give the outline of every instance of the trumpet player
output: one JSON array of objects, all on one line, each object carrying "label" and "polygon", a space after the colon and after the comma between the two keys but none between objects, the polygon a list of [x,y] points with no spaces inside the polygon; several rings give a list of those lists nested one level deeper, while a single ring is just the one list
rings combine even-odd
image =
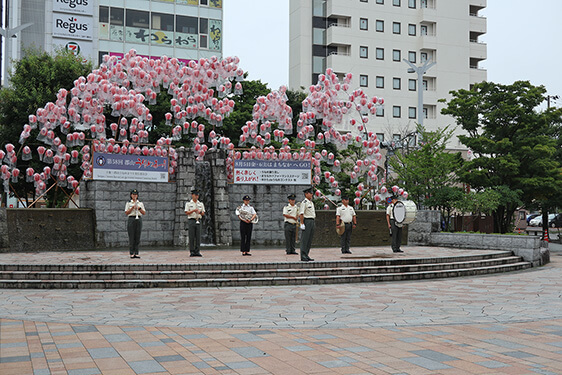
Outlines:
[{"label": "trumpet player", "polygon": [[137,199],[139,195],[137,189],[133,189],[130,193],[130,201],[127,202],[125,208],[125,213],[128,217],[127,228],[129,240],[130,258],[140,258],[139,253],[139,247],[142,228],[142,215],[146,214],[144,204]]},{"label": "trumpet player", "polygon": [[257,215],[256,211],[250,204],[250,198],[247,194],[243,198],[243,204],[236,209],[236,214],[240,220],[240,229],[241,241],[240,250],[243,256],[251,256],[250,251],[252,231],[253,229],[253,222]]},{"label": "trumpet player", "polygon": [[189,239],[190,257],[201,257],[200,249],[201,237],[201,225],[200,221],[205,213],[205,208],[203,203],[199,199],[200,191],[194,188],[191,192],[192,199],[185,204],[185,212],[188,217],[188,231]]}]

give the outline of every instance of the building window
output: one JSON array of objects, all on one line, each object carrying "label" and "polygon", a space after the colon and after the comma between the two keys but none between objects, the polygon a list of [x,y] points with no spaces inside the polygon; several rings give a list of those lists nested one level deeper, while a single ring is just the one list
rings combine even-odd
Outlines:
[{"label": "building window", "polygon": [[376,23],[376,31],[379,32],[384,32],[384,21],[382,20],[377,20]]},{"label": "building window", "polygon": [[409,51],[408,56],[408,60],[413,63],[416,63],[416,52],[414,51]]},{"label": "building window", "polygon": [[157,13],[152,12],[151,14],[152,18],[151,29],[154,30],[170,31],[174,31],[174,15],[171,14]]},{"label": "building window", "polygon": [[408,82],[408,89],[411,91],[416,91],[416,80],[414,79],[409,79]]},{"label": "building window", "polygon": [[380,106],[381,107],[377,107],[376,114],[377,117],[384,117],[384,107]]},{"label": "building window", "polygon": [[360,0],[360,2],[368,3],[367,2],[369,1],[367,0]]},{"label": "building window", "polygon": [[126,26],[131,27],[149,29],[149,12],[129,9],[126,9]]},{"label": "building window", "polygon": [[393,4],[394,6],[398,6],[398,8],[401,4],[400,5],[401,1],[399,0],[393,0]]},{"label": "building window", "polygon": [[397,62],[401,61],[401,51],[399,50],[393,50],[393,61],[399,61]]},{"label": "building window", "polygon": [[360,58],[368,58],[368,47],[366,46],[360,46]]},{"label": "building window", "polygon": [[408,3],[409,8],[415,9],[416,7],[416,0],[409,0]]},{"label": "building window", "polygon": [[360,30],[368,30],[368,19],[364,18],[360,18]]},{"label": "building window", "polygon": [[420,62],[423,63],[427,61],[428,59],[428,54],[425,52],[421,52],[420,55]]},{"label": "building window", "polygon": [[428,109],[424,107],[423,110],[423,116],[426,120],[428,117]]},{"label": "building window", "polygon": [[376,133],[376,140],[377,138],[380,142],[384,142],[384,133]]},{"label": "building window", "polygon": [[422,89],[425,91],[429,90],[428,89],[428,81],[426,80],[422,80]]},{"label": "building window", "polygon": [[396,77],[394,77],[393,80],[393,89],[398,90],[402,89],[401,88],[401,79]]},{"label": "building window", "polygon": [[376,48],[376,59],[379,60],[384,60],[384,49],[382,48]]},{"label": "building window", "polygon": [[376,3],[379,4],[384,4],[384,0],[376,0]]},{"label": "building window", "polygon": [[105,6],[99,6],[99,22],[102,23],[109,23],[109,7]]},{"label": "building window", "polygon": [[393,117],[396,118],[400,118],[401,116],[401,107],[399,106],[393,106]]},{"label": "building window", "polygon": [[401,32],[400,30],[401,26],[399,22],[393,22],[393,33],[396,34],[400,34]]},{"label": "building window", "polygon": [[420,34],[426,36],[427,36],[428,32],[428,28],[427,25],[421,25],[420,30]]},{"label": "building window", "polygon": [[416,117],[416,108],[414,107],[409,107],[408,110],[408,117],[411,119],[415,119]]},{"label": "building window", "polygon": [[376,79],[376,87],[379,88],[384,88],[384,77],[382,76],[377,76]]},{"label": "building window", "polygon": [[[198,34],[198,19],[195,17],[180,16],[176,16],[176,32],[184,33],[189,34]],[[206,29],[205,32],[201,31],[203,34],[207,34]]]},{"label": "building window", "polygon": [[411,36],[415,36],[416,34],[416,25],[414,24],[409,24],[408,27],[408,34]]},{"label": "building window", "polygon": [[113,25],[118,25],[123,26],[124,24],[124,9],[122,8],[113,8],[113,6],[110,10],[110,24]]},{"label": "building window", "polygon": [[368,76],[366,75],[360,75],[360,86],[363,87],[368,87]]}]

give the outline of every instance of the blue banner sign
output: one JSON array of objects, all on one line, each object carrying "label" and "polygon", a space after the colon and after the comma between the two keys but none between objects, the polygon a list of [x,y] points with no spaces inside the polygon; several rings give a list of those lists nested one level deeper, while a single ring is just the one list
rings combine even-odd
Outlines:
[{"label": "blue banner sign", "polygon": [[93,159],[93,180],[123,181],[160,182],[168,182],[168,158],[166,157],[135,155],[109,154],[94,152]]}]

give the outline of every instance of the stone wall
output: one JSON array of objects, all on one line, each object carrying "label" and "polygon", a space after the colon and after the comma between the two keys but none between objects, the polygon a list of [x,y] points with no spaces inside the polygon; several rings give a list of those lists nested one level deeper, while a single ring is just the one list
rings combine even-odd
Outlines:
[{"label": "stone wall", "polygon": [[6,217],[5,226],[8,239],[5,251],[12,251],[16,252],[29,251],[72,250],[89,250],[95,248],[94,237],[94,212],[90,209],[49,209],[45,208],[35,209],[18,208],[18,209],[2,209]]},{"label": "stone wall", "polygon": [[0,251],[7,251],[9,248],[8,230],[7,217],[7,209],[4,207],[0,207]]},{"label": "stone wall", "polygon": [[80,201],[81,207],[91,208],[95,211],[96,235],[95,239],[97,247],[128,247],[128,238],[126,226],[127,218],[124,212],[125,204],[130,198],[130,191],[136,188],[139,192],[139,199],[145,206],[147,213],[143,218],[143,229],[141,237],[141,246],[173,245],[176,201],[176,183],[152,183],[130,182],[98,181],[82,181],[81,186],[81,192]]}]

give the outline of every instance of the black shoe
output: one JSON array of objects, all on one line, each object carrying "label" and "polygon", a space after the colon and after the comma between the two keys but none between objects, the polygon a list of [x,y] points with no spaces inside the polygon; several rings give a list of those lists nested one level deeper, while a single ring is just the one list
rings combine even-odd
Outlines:
[{"label": "black shoe", "polygon": [[190,257],[201,257],[203,256],[199,253],[193,253],[195,254],[190,254]]},{"label": "black shoe", "polygon": [[140,260],[140,256],[138,255],[133,255],[132,259],[133,258],[139,258]]},{"label": "black shoe", "polygon": [[298,253],[296,252],[288,252],[285,254],[290,255],[298,255]]},{"label": "black shoe", "polygon": [[242,253],[243,256],[251,256],[251,254],[249,253]]},{"label": "black shoe", "polygon": [[404,253],[404,251],[400,250],[396,250],[398,251],[392,251],[395,253]]},{"label": "black shoe", "polygon": [[301,261],[308,262],[313,261],[315,260],[311,258],[307,258],[305,259],[301,259]]},{"label": "black shoe", "polygon": [[352,252],[348,250],[349,251],[342,251],[342,254],[352,254]]}]

